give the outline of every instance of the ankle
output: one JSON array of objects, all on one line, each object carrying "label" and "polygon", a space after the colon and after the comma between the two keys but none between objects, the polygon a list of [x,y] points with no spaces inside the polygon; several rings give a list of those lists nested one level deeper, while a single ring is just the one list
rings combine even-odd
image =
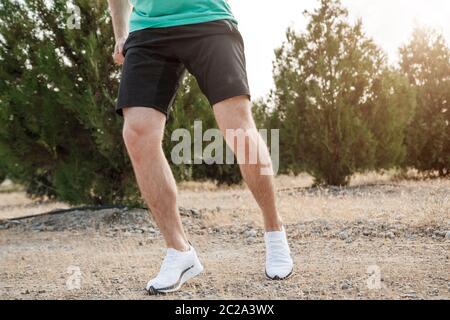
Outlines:
[{"label": "ankle", "polygon": [[179,241],[172,243],[167,243],[167,248],[175,249],[176,250],[180,252],[186,252],[190,251],[191,246],[187,240],[183,240],[185,241]]},{"label": "ankle", "polygon": [[283,231],[283,224],[281,220],[280,220],[270,223],[266,223],[265,226],[265,231],[268,232],[278,232]]}]

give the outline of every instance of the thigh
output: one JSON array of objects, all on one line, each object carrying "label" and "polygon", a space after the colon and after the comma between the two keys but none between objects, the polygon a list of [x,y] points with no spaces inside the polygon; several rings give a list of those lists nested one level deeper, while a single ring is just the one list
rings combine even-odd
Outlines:
[{"label": "thigh", "polygon": [[159,45],[146,41],[151,34],[145,32],[141,35],[133,35],[126,43],[124,48],[125,52],[125,60],[122,71],[122,75],[119,90],[119,95],[116,110],[118,114],[123,115],[123,109],[129,107],[137,106],[155,109],[164,114],[167,118],[185,69],[184,65],[177,59],[170,55],[164,45]]},{"label": "thigh", "polygon": [[213,105],[230,98],[243,95],[250,97],[250,92],[247,79],[246,64],[243,39],[239,31],[234,23],[228,20],[220,20],[201,24],[191,27],[187,26],[183,31],[186,36],[179,43],[175,45],[180,60],[184,63],[186,67],[195,77],[202,91],[208,99],[211,105]]}]

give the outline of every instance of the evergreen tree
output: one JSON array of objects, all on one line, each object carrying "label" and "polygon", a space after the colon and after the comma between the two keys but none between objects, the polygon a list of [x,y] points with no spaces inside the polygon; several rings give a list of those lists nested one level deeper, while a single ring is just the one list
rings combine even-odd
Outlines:
[{"label": "evergreen tree", "polygon": [[[30,195],[54,197],[72,204],[142,204],[130,162],[122,138],[122,118],[117,116],[114,109],[119,83],[120,67],[114,64],[111,56],[114,44],[112,28],[106,1],[92,1],[86,0],[66,1],[27,0],[23,1],[1,1],[0,9],[0,179],[6,171],[9,177],[26,187]],[[192,78],[187,78],[181,89],[167,128],[164,148],[169,157],[173,144],[169,139],[174,128],[192,128],[194,119],[201,118],[205,129],[215,125],[212,111]],[[203,179],[213,179],[221,183],[235,183],[241,180],[237,166],[225,166],[189,165],[172,167],[178,180]]]},{"label": "evergreen tree", "polygon": [[398,70],[386,69],[379,79],[375,79],[374,85],[372,89],[372,98],[362,107],[364,120],[369,128],[374,138],[375,156],[374,161],[374,169],[389,169],[403,166],[406,155],[406,128],[410,124],[415,111],[416,102],[415,97],[415,91],[410,85],[407,78],[402,75]]},{"label": "evergreen tree", "polygon": [[417,111],[413,120],[408,129],[407,146],[408,153],[407,164],[413,166],[422,171],[431,173],[436,170],[441,176],[450,175],[450,49],[446,44],[443,36],[431,30],[415,29],[411,42],[400,49],[401,57],[401,68],[417,92]]},{"label": "evergreen tree", "polygon": [[270,117],[269,125],[281,128],[280,137],[281,163],[282,169],[297,172],[303,170],[312,174],[318,183],[324,183],[334,185],[346,185],[353,173],[370,169],[395,166],[400,162],[404,154],[403,140],[404,136],[403,132],[411,111],[412,94],[403,78],[387,67],[384,54],[363,32],[362,22],[358,21],[352,26],[348,21],[348,14],[338,0],[320,0],[320,8],[311,13],[305,13],[309,20],[306,32],[299,34],[288,28],[286,42],[276,52],[276,60],[274,64],[274,76],[276,88],[271,97],[270,102],[275,108]]},{"label": "evergreen tree", "polygon": [[[25,1],[1,1],[0,8],[0,101],[0,166],[6,169],[11,178],[26,186],[30,194],[52,196],[71,203],[114,203],[122,200],[132,202],[137,194],[133,174],[121,137],[121,119],[114,114],[114,99],[117,93],[119,68],[112,62],[113,41],[111,21],[108,14],[106,1],[60,1],[29,0]],[[75,3],[80,10],[80,14],[73,10]]]},{"label": "evergreen tree", "polygon": [[6,176],[6,170],[4,170],[4,169],[0,167],[0,184],[5,180]]}]

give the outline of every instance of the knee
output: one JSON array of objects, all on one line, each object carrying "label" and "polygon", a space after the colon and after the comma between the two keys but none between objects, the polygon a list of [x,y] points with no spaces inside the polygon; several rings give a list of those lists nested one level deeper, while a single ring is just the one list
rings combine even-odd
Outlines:
[{"label": "knee", "polygon": [[147,148],[160,148],[162,144],[162,136],[163,128],[160,129],[158,126],[154,126],[150,123],[144,118],[140,118],[134,117],[132,118],[125,118],[124,125],[123,124],[122,134],[125,144],[130,152],[138,152],[143,149],[144,145]]},{"label": "knee", "polygon": [[232,98],[219,103],[213,106],[216,119],[218,124],[222,131],[228,129],[251,129],[255,127],[255,126],[251,109],[251,103],[247,96],[241,96]]}]

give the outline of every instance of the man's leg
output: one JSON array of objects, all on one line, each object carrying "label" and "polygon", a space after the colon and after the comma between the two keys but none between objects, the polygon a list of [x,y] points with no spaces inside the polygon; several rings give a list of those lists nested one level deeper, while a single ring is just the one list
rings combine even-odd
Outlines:
[{"label": "man's leg", "polygon": [[[219,103],[213,106],[217,123],[225,138],[226,138],[226,130],[234,130],[243,129],[246,137],[238,137],[232,141],[227,141],[227,143],[236,155],[239,157],[241,152],[245,152],[246,162],[240,165],[242,175],[262,211],[264,219],[264,223],[266,231],[282,231],[282,221],[276,207],[275,195],[272,175],[261,175],[261,169],[271,169],[271,159],[267,147],[258,132],[253,119],[251,111],[251,103],[246,96],[239,96]],[[249,163],[249,150],[257,151],[259,147],[259,150],[256,163]],[[238,150],[236,140],[245,138],[245,150]]]},{"label": "man's leg", "polygon": [[[293,263],[285,231],[282,224],[281,218],[277,210],[275,196],[273,180],[273,175],[264,175],[262,169],[267,172],[267,168],[272,168],[270,155],[267,147],[258,132],[253,119],[251,111],[251,103],[247,96],[238,96],[218,103],[213,106],[215,115],[218,125],[227,141],[227,143],[235,153],[238,159],[245,159],[245,163],[240,163],[240,167],[242,175],[263,213],[265,229],[266,257],[266,274],[268,278],[275,280],[285,279],[291,275],[293,270]],[[227,130],[235,130],[235,133],[231,135],[227,134]],[[239,145],[238,141],[245,141],[243,145]],[[252,159],[251,151],[256,153]]]},{"label": "man's leg", "polygon": [[168,247],[166,256],[157,275],[147,283],[146,290],[151,294],[166,293],[176,291],[187,281],[202,272],[203,268],[194,249],[188,242],[183,229],[177,205],[177,190],[175,181],[169,165],[162,150],[162,142],[166,116],[160,112],[153,109],[140,107],[123,108],[124,119],[123,136],[134,170],[141,193],[152,213]]},{"label": "man's leg", "polygon": [[187,251],[189,247],[185,233],[183,228],[178,210],[177,201],[177,190],[176,183],[168,163],[162,149],[162,142],[166,119],[166,116],[160,112],[149,108],[134,107],[123,109],[124,119],[123,136],[127,150],[132,162],[137,182],[142,195],[150,210],[166,242],[167,248],[173,248],[180,251]]}]

